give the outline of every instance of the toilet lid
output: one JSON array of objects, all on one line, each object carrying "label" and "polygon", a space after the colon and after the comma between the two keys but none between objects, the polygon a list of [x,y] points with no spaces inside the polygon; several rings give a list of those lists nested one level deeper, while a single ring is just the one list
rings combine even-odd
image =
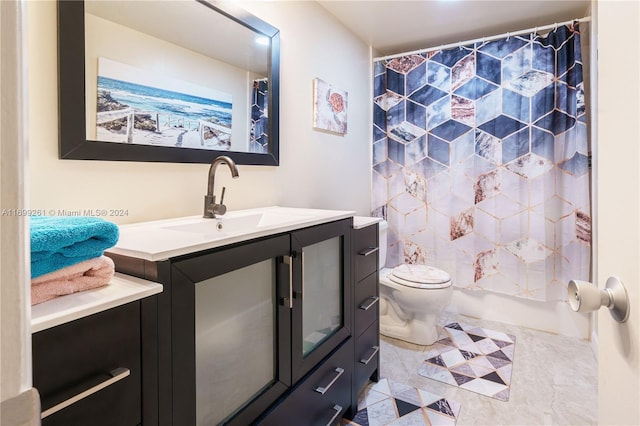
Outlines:
[{"label": "toilet lid", "polygon": [[419,288],[444,288],[451,285],[451,277],[447,272],[430,266],[422,265],[410,265],[404,264],[395,268],[389,276],[389,279],[398,284]]}]

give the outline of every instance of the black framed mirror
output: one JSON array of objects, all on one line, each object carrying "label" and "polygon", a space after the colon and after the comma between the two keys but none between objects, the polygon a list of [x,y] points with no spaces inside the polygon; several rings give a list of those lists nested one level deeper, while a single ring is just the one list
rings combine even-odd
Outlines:
[{"label": "black framed mirror", "polygon": [[74,1],[58,0],[59,152],[62,159],[197,163],[209,163],[219,155],[228,155],[238,164],[263,165],[279,165],[279,30],[229,2],[204,0],[182,1]]}]

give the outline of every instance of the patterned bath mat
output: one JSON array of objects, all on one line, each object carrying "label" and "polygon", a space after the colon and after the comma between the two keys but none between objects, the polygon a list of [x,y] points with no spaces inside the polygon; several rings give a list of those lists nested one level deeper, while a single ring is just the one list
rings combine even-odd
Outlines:
[{"label": "patterned bath mat", "polygon": [[504,401],[508,401],[510,390],[511,377],[515,346],[515,336],[479,327],[456,323],[446,324],[442,331],[443,338],[434,343],[433,348],[426,355],[426,359],[418,370],[419,374],[426,377]]},{"label": "patterned bath mat", "polygon": [[436,425],[451,426],[455,425],[461,409],[460,404],[454,401],[408,385],[402,384],[385,379],[381,379],[378,383],[370,384],[364,389],[359,398],[358,411],[352,421],[344,420],[343,425],[366,426],[382,426],[386,425],[401,426],[425,426]]}]

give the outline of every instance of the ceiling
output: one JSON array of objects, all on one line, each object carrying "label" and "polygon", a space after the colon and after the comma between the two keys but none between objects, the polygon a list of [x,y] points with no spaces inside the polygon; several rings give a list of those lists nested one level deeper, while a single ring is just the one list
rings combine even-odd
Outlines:
[{"label": "ceiling", "polygon": [[416,0],[412,1],[394,0],[318,0],[319,4],[333,15],[362,40],[375,48],[374,56],[383,56],[495,35],[556,23],[587,16],[591,0]]}]

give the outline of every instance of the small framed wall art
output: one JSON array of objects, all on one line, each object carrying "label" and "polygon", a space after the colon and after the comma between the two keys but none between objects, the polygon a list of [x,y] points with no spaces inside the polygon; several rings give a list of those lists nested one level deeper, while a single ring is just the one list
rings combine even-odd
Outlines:
[{"label": "small framed wall art", "polygon": [[346,134],[347,130],[347,117],[348,95],[346,91],[337,89],[330,84],[316,77],[313,81],[314,103],[314,110],[313,127],[316,129],[342,135]]}]

